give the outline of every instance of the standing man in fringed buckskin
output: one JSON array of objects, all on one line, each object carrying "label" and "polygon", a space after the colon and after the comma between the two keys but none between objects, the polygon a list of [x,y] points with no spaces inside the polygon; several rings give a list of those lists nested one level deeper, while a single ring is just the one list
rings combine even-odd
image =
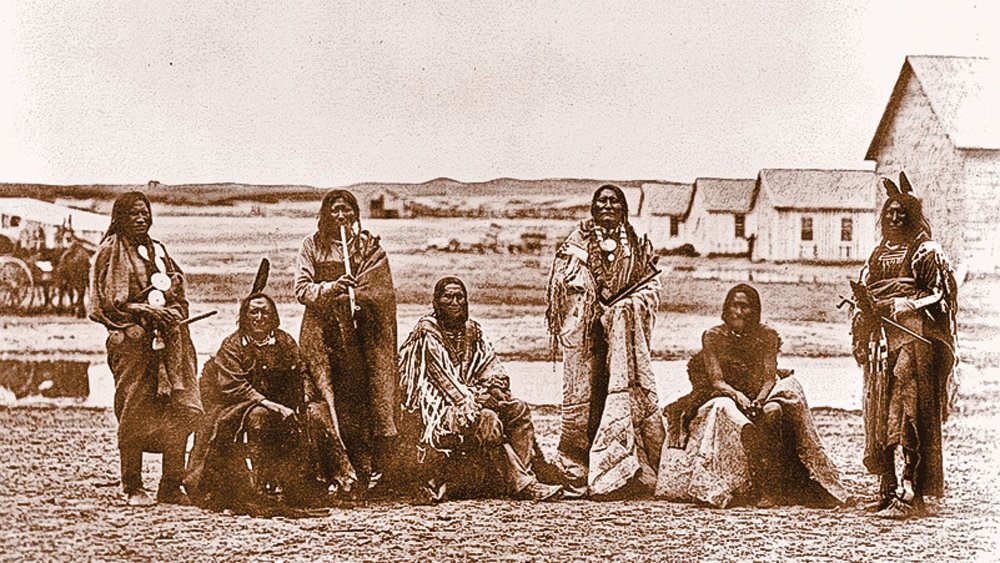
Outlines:
[{"label": "standing man in fringed buckskin", "polygon": [[953,269],[939,244],[932,239],[931,228],[905,174],[900,173],[898,186],[889,179],[882,179],[888,196],[880,215],[882,238],[862,269],[859,283],[853,284],[857,307],[852,325],[855,358],[865,369],[864,385],[865,467],[880,478],[880,498],[869,508],[885,518],[902,519],[923,514],[925,496],[943,496],[944,476],[942,458],[942,426],[948,416],[956,356],[957,287]]},{"label": "standing man in fringed buckskin", "polygon": [[659,285],[652,246],[646,237],[639,238],[628,220],[628,203],[620,187],[608,184],[597,189],[591,201],[592,218],[582,222],[567,238],[556,253],[549,280],[547,319],[550,335],[562,346],[564,361],[562,419],[557,462],[570,478],[568,485],[570,495],[581,493],[599,496],[615,493],[630,495],[651,492],[655,484],[664,432],[657,401],[656,385],[650,362],[650,341],[659,302]]}]

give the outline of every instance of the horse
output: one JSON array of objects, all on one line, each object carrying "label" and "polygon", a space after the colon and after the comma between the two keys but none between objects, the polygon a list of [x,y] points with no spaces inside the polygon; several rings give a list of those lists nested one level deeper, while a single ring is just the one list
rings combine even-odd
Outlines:
[{"label": "horse", "polygon": [[90,243],[74,237],[68,248],[62,252],[56,264],[53,274],[53,278],[59,293],[57,306],[60,310],[63,305],[64,297],[68,296],[70,309],[76,316],[81,318],[85,316],[85,310],[84,297],[88,287],[91,264],[91,259],[96,250]]}]

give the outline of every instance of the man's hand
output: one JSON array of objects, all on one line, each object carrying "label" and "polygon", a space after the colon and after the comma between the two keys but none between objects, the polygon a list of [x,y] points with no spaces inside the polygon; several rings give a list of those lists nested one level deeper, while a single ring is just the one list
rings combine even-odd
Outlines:
[{"label": "man's hand", "polygon": [[746,395],[739,391],[735,391],[732,396],[732,398],[736,403],[739,410],[745,414],[751,413],[751,408],[752,402],[748,399]]},{"label": "man's hand", "polygon": [[282,420],[286,420],[291,417],[295,416],[294,410],[278,403],[269,400],[265,400],[260,404],[269,410],[281,416]]},{"label": "man's hand", "polygon": [[352,275],[344,274],[337,279],[336,281],[324,283],[324,293],[334,296],[344,295],[348,293],[348,288],[355,288],[357,285],[357,279]]},{"label": "man's hand", "polygon": [[144,303],[130,303],[128,306],[128,312],[141,316],[150,321],[161,326],[166,327],[175,325],[183,319],[180,313],[173,309],[162,306],[157,306]]},{"label": "man's hand", "polygon": [[880,316],[888,317],[893,314],[894,306],[894,299],[890,298],[888,299],[883,299],[877,300],[874,304],[874,311],[875,315]]},{"label": "man's hand", "polygon": [[488,392],[477,392],[475,396],[475,402],[480,408],[492,410],[497,410],[498,406],[498,402],[492,394]]}]

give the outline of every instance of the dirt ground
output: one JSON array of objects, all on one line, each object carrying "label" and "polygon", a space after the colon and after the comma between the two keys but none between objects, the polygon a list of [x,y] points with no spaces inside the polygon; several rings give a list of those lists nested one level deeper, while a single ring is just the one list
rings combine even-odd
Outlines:
[{"label": "dirt ground", "polygon": [[[1000,434],[995,423],[1000,380],[993,369],[993,379],[962,396],[960,412],[946,426],[947,497],[934,506],[935,516],[901,523],[878,520],[855,506],[832,510],[793,507],[713,509],[649,499],[610,502],[576,501],[537,503],[501,500],[453,501],[431,507],[395,501],[382,501],[333,510],[329,516],[304,520],[258,519],[211,513],[190,507],[157,506],[146,509],[125,508],[119,491],[113,416],[106,410],[43,406],[0,408],[0,465],[0,559],[5,560],[360,560],[574,559],[595,560],[726,560],[901,561],[921,559],[943,561],[996,560],[1000,513],[996,505]],[[859,412],[816,410],[820,433],[851,494],[859,498],[874,495],[874,481],[861,469],[862,425]],[[538,408],[534,414],[541,443],[548,454],[553,453],[557,432],[555,408]],[[146,456],[145,477],[147,487],[155,487],[160,467],[154,456]]]}]

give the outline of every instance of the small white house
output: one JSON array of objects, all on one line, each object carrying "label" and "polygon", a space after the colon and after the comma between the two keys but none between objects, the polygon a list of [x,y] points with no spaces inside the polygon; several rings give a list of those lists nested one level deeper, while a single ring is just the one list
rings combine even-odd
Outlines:
[{"label": "small white house", "polygon": [[751,211],[756,180],[750,179],[697,178],[694,185],[694,193],[690,214],[687,220],[692,234],[692,244],[701,255],[747,255],[749,248],[748,244],[751,236],[755,231],[755,217]]},{"label": "small white house", "polygon": [[647,234],[655,249],[675,249],[686,244],[691,244],[691,229],[687,221],[691,208],[692,199],[694,192],[694,185],[690,183],[664,182],[642,183],[642,211],[638,220],[632,220],[638,230]]},{"label": "small white house", "polygon": [[751,246],[752,260],[781,261],[851,262],[865,260],[877,241],[876,230],[877,218],[876,207],[879,185],[875,172],[854,170],[776,169],[763,169],[759,173],[755,189],[753,208],[756,220],[756,235]]}]

